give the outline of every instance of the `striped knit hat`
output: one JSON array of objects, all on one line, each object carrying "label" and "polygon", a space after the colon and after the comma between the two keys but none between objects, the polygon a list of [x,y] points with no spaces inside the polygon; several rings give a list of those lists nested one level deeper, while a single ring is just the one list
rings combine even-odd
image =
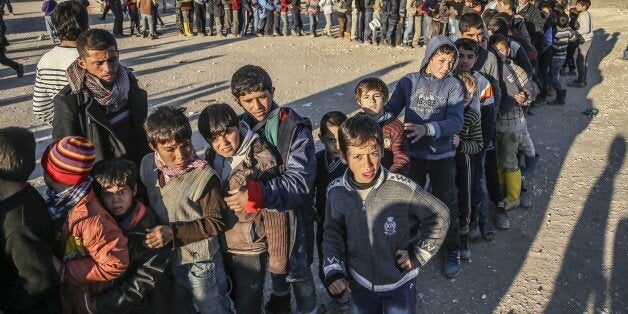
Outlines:
[{"label": "striped knit hat", "polygon": [[45,172],[52,180],[58,183],[69,185],[77,185],[85,181],[90,174],[95,162],[95,148],[91,141],[85,138],[76,136],[68,136],[53,143],[47,148],[42,157],[41,162]]}]

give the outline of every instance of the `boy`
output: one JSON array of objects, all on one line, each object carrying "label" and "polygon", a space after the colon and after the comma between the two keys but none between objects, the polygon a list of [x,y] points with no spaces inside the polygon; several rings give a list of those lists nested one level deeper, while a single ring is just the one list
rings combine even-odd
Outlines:
[{"label": "boy", "polygon": [[0,246],[2,250],[0,261],[0,313],[61,313],[61,303],[59,297],[57,273],[53,264],[52,246],[54,242],[54,235],[52,222],[47,212],[42,197],[27,181],[35,166],[35,137],[29,130],[17,127],[0,128]]},{"label": "boy", "polygon": [[122,158],[114,158],[96,164],[92,172],[95,182],[95,191],[104,208],[109,212],[128,240],[128,247],[130,263],[127,271],[113,282],[109,288],[95,297],[95,305],[99,313],[154,313],[158,309],[164,308],[164,304],[157,303],[166,299],[158,297],[153,292],[162,279],[164,273],[167,268],[171,253],[170,248],[151,249],[144,246],[145,231],[157,226],[156,215],[142,203],[136,199],[138,176],[135,163]]},{"label": "boy", "polygon": [[468,238],[472,212],[471,208],[472,202],[472,183],[475,176],[471,162],[471,156],[475,155],[481,151],[483,147],[482,131],[480,121],[480,111],[474,108],[473,102],[479,106],[478,90],[479,86],[478,81],[473,75],[468,72],[460,72],[457,76],[463,83],[466,89],[465,100],[464,121],[462,130],[460,134],[453,137],[453,144],[456,148],[456,184],[458,192],[459,228],[461,248],[461,258],[465,260],[470,260],[471,254],[468,244]]},{"label": "boy", "polygon": [[89,313],[94,311],[93,296],[102,291],[107,283],[121,276],[127,269],[129,262],[126,239],[112,217],[105,210],[97,199],[93,189],[93,178],[89,176],[95,161],[95,148],[87,138],[68,136],[54,142],[46,149],[41,159],[41,164],[44,171],[44,181],[48,187],[46,205],[53,221],[58,240],[57,255],[61,261],[55,264],[61,285],[61,293],[65,310],[74,313]]},{"label": "boy", "polygon": [[419,72],[408,74],[397,83],[395,90],[384,110],[396,116],[405,108],[405,118],[404,129],[410,142],[411,170],[410,177],[421,186],[425,186],[428,173],[432,184],[432,194],[445,203],[450,211],[449,231],[444,244],[445,256],[444,272],[446,277],[454,279],[460,272],[457,194],[455,183],[455,150],[452,144],[453,136],[461,131],[463,122],[464,100],[464,89],[459,80],[451,75],[458,58],[458,53],[452,41],[444,36],[437,35],[432,37],[426,49],[425,55]]},{"label": "boy", "polygon": [[[288,258],[288,214],[274,211],[259,210],[260,204],[248,203],[242,211],[229,211],[225,218],[227,225],[233,227],[225,232],[222,238],[226,252],[225,263],[233,284],[231,294],[237,313],[262,313],[264,283],[266,276],[266,267],[272,273],[278,275],[286,274]],[[248,181],[269,179],[278,175],[280,166],[274,153],[264,139],[260,138],[258,134],[252,132],[247,124],[239,119],[234,110],[228,104],[215,104],[205,108],[200,114],[198,121],[199,132],[211,147],[207,148],[205,158],[221,178],[224,194],[235,189],[246,188]]]},{"label": "boy", "polygon": [[142,24],[142,36],[145,38],[150,35],[152,39],[157,39],[156,32],[155,34],[153,10],[156,3],[155,0],[138,0],[139,11]]},{"label": "boy", "polygon": [[509,58],[510,50],[509,39],[502,35],[498,34],[491,36],[490,44],[503,62],[502,71],[504,79],[502,89],[505,93],[498,114],[496,124],[496,139],[498,170],[502,187],[507,196],[497,205],[496,226],[500,229],[509,229],[509,220],[505,211],[519,206],[521,190],[521,172],[518,166],[518,160],[517,156],[518,148],[523,138],[523,133],[525,129],[525,118],[522,107],[527,105],[537,97],[538,89],[535,84],[523,69],[514,64]]},{"label": "boy", "polygon": [[578,27],[576,31],[577,35],[582,38],[577,50],[576,65],[578,72],[577,79],[568,85],[570,87],[581,88],[587,85],[587,66],[588,54],[591,47],[593,36],[593,28],[591,22],[591,16],[588,10],[591,4],[591,0],[577,0],[575,8],[578,13],[577,23]]},{"label": "boy", "polygon": [[473,69],[477,62],[478,54],[480,47],[475,41],[467,38],[461,38],[455,42],[459,55],[459,61],[456,67],[456,73],[471,73],[478,82],[478,88],[477,88],[479,104],[475,100],[471,107],[479,105],[481,120],[481,126],[483,141],[482,149],[478,153],[470,155],[472,172],[471,221],[469,227],[469,240],[473,242],[479,242],[482,238],[488,241],[493,241],[495,233],[492,226],[488,221],[488,206],[482,206],[487,204],[487,197],[485,188],[486,182],[486,178],[484,175],[486,151],[492,150],[496,116],[493,90],[492,86],[487,79],[481,74]]},{"label": "boy", "polygon": [[400,120],[390,114],[383,111],[384,105],[388,100],[389,94],[387,85],[381,80],[372,76],[371,78],[366,78],[359,82],[354,92],[356,101],[363,112],[376,121],[382,129],[384,140],[384,153],[381,163],[389,171],[402,174],[407,175],[410,167],[408,142],[404,135],[403,125]]},{"label": "boy", "polygon": [[150,206],[155,212],[160,225],[148,230],[144,244],[150,248],[158,248],[171,244],[174,250],[170,264],[174,279],[173,308],[180,309],[184,312],[217,313],[231,313],[231,303],[227,294],[228,288],[228,281],[224,272],[223,260],[217,235],[224,230],[223,213],[225,208],[220,189],[220,179],[204,160],[198,158],[191,142],[192,131],[188,118],[184,115],[185,108],[177,108],[165,106],[156,109],[146,120],[145,127],[150,147],[154,151],[143,158],[140,168],[140,177],[147,190]]},{"label": "boy", "polygon": [[[327,191],[326,214],[323,247],[324,255],[325,285],[334,296],[350,291],[354,313],[414,313],[416,304],[416,277],[419,271],[438,251],[447,233],[449,218],[447,207],[435,197],[426,192],[410,179],[402,175],[390,173],[380,165],[383,148],[383,136],[378,124],[364,114],[358,114],[343,123],[338,133],[341,156],[348,168],[344,175],[331,183]],[[399,195],[407,196],[400,200]],[[353,280],[348,282],[349,275]]]},{"label": "boy", "polygon": [[140,30],[140,14],[138,10],[138,6],[137,4],[138,0],[125,0],[124,2],[128,9],[129,18],[130,22],[130,35],[133,36],[137,30],[137,32],[136,36],[140,37],[142,36],[142,32]]},{"label": "boy", "polygon": [[554,34],[553,47],[552,65],[549,71],[549,83],[556,91],[556,99],[549,104],[556,105],[565,105],[566,90],[563,86],[560,80],[560,71],[566,59],[567,51],[567,47],[570,42],[577,42],[576,34],[569,26],[569,16],[564,13],[560,13],[557,18],[556,29]]},{"label": "boy", "polygon": [[248,189],[233,191],[224,199],[231,210],[241,210],[249,200],[261,203],[260,207],[283,212],[291,210],[294,215],[290,218],[291,241],[288,276],[272,276],[273,292],[265,307],[267,312],[284,312],[290,310],[290,284],[292,284],[295,294],[298,312],[311,312],[315,310],[316,303],[313,279],[310,267],[313,257],[313,233],[312,192],[316,168],[316,159],[310,120],[298,115],[294,110],[285,107],[281,108],[273,101],[274,89],[270,75],[261,67],[246,64],[234,73],[231,80],[231,90],[235,100],[246,112],[241,119],[251,126],[252,130],[267,140],[279,154],[281,163],[280,170],[281,175],[271,179],[251,182]]},{"label": "boy", "polygon": [[[337,111],[327,112],[321,119],[319,138],[324,145],[324,149],[316,153],[317,166],[315,184],[315,220],[317,224],[316,241],[319,265],[319,277],[322,283],[324,283],[323,258],[323,226],[325,219],[325,207],[327,195],[327,188],[332,181],[342,176],[347,168],[346,164],[342,163],[338,147],[338,131],[341,125],[347,118],[344,113]],[[330,302],[319,305],[319,313],[335,313],[348,311],[350,306],[348,295],[344,295],[339,298],[335,298],[330,294],[331,299]]]}]

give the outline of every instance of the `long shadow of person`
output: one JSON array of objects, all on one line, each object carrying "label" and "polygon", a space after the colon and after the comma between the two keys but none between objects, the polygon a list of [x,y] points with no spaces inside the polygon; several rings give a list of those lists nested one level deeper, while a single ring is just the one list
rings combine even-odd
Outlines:
[{"label": "long shadow of person", "polygon": [[[584,208],[572,235],[564,257],[562,267],[554,286],[554,292],[546,309],[547,313],[563,312],[580,313],[587,311],[592,304],[596,310],[603,311],[606,302],[611,296],[607,279],[608,274],[604,268],[605,236],[609,228],[608,219],[614,190],[615,180],[623,164],[626,154],[626,141],[624,137],[618,135],[613,141],[608,154],[608,163],[604,171],[593,186],[585,204]],[[619,255],[626,252],[626,243],[622,248],[615,248],[614,254]],[[626,264],[613,266],[621,268]],[[627,289],[623,289],[624,294]]]},{"label": "long shadow of person", "polygon": [[625,295],[628,291],[628,283],[626,279],[628,276],[628,268],[625,266],[628,265],[628,218],[624,218],[617,226],[613,252],[613,266],[610,282],[611,313],[624,313],[628,312],[628,300]]}]

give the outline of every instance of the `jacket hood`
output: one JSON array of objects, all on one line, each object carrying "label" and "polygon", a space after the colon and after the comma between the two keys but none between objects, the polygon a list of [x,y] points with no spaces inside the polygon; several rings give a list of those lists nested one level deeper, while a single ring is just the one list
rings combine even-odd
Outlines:
[{"label": "jacket hood", "polygon": [[243,157],[247,154],[253,143],[259,136],[259,135],[252,131],[247,123],[241,120],[240,125],[240,131],[239,129],[240,134],[241,142],[238,150],[234,153],[233,157]]},{"label": "jacket hood", "polygon": [[438,48],[445,45],[449,45],[455,50],[454,63],[450,70],[446,76],[450,76],[455,69],[458,61],[458,52],[453,41],[448,37],[440,35],[432,37],[428,44],[426,49],[424,58],[421,64],[420,71],[422,73],[424,73],[425,69],[431,58],[435,53]]}]

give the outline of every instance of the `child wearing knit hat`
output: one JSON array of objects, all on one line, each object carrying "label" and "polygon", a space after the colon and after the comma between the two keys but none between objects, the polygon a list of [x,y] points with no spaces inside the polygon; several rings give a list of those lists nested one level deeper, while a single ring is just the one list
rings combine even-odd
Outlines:
[{"label": "child wearing knit hat", "polygon": [[127,270],[129,259],[126,239],[114,220],[105,210],[96,197],[92,187],[93,178],[89,176],[95,161],[95,148],[89,140],[83,137],[69,136],[54,142],[45,151],[41,159],[41,163],[44,170],[44,181],[48,187],[46,204],[49,214],[53,221],[59,242],[57,242],[56,254],[59,259],[54,263],[61,282],[61,295],[65,310],[77,313],[85,313],[94,312],[93,296],[102,290],[106,282],[116,279]]}]

